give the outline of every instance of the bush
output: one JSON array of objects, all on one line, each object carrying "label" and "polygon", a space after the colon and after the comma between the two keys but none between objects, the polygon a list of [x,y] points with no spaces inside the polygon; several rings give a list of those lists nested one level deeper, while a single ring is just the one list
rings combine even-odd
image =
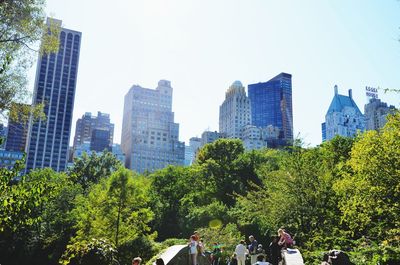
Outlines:
[{"label": "bush", "polygon": [[67,246],[67,248],[60,260],[60,265],[119,265],[117,258],[117,252],[115,248],[109,243],[105,240],[101,239],[93,239],[88,242],[77,242]]}]

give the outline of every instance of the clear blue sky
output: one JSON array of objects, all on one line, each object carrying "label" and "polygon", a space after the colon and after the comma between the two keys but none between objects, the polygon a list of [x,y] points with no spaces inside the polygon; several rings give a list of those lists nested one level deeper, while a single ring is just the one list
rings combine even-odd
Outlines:
[{"label": "clear blue sky", "polygon": [[[115,126],[115,142],[120,142],[124,96],[134,83],[149,88],[155,88],[159,79],[170,80],[174,89],[173,106],[176,122],[180,123],[180,139],[186,141],[193,136],[200,136],[205,129],[218,130],[219,106],[224,99],[225,92],[234,80],[239,80],[246,86],[251,83],[266,81],[281,72],[292,73],[294,120],[294,130],[310,144],[315,145],[321,142],[321,125],[333,95],[333,85],[338,84],[340,94],[346,94],[350,87],[359,108],[363,110],[366,100],[364,86],[400,88],[400,2],[395,0],[304,0],[300,1],[286,0],[192,0],[82,0],[47,0],[47,14],[62,20],[63,26],[83,32],[74,111],[72,138],[74,134],[76,120],[88,111],[95,113],[99,110],[110,114]],[[385,95],[381,92],[380,97],[386,102],[399,106],[400,94]]]}]

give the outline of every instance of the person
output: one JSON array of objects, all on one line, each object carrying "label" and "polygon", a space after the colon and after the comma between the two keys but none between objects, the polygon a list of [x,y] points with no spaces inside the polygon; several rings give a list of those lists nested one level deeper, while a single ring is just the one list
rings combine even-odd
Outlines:
[{"label": "person", "polygon": [[162,258],[158,258],[157,260],[156,258],[156,265],[165,265],[165,264]]},{"label": "person", "polygon": [[331,265],[330,258],[328,254],[326,253],[324,253],[322,263],[321,261],[321,265]]},{"label": "person", "polygon": [[253,235],[250,235],[249,238],[250,244],[248,245],[248,249],[250,256],[251,260],[251,264],[257,263],[256,262],[257,254],[256,252],[258,244],[257,241]]},{"label": "person", "polygon": [[277,265],[279,264],[279,260],[281,256],[281,245],[280,247],[278,243],[279,239],[279,236],[272,236],[271,238],[271,242],[269,246],[269,253],[270,261],[272,264],[273,265]]},{"label": "person", "polygon": [[140,264],[142,261],[143,260],[139,257],[135,257],[132,261],[132,265],[140,265]]},{"label": "person", "polygon": [[245,265],[246,256],[248,253],[248,251],[245,245],[245,241],[243,240],[241,240],[239,244],[236,246],[235,251],[236,256],[237,260],[237,264],[240,265]]},{"label": "person", "polygon": [[256,262],[253,264],[251,265],[270,265],[272,264],[266,261],[264,261],[264,256],[262,255],[258,255],[256,259]]},{"label": "person", "polygon": [[212,265],[219,265],[219,262],[222,255],[222,252],[219,244],[218,243],[214,243],[213,246],[213,251],[211,255],[212,259]]},{"label": "person", "polygon": [[200,239],[199,231],[198,233],[198,231],[194,231],[193,237],[194,235],[195,237],[195,239],[198,243]]},{"label": "person", "polygon": [[191,259],[192,265],[197,265],[197,253],[198,255],[197,247],[198,243],[197,243],[195,235],[193,235],[190,237],[189,248],[189,252]]},{"label": "person", "polygon": [[289,234],[282,229],[278,229],[278,235],[280,238],[278,242],[279,245],[285,248],[292,247],[293,245],[293,240]]},{"label": "person", "polygon": [[205,246],[203,240],[199,240],[198,245],[198,253],[199,253],[203,256],[205,256]]},{"label": "person", "polygon": [[229,265],[238,265],[238,262],[237,255],[238,254],[234,253],[231,258],[229,262]]}]

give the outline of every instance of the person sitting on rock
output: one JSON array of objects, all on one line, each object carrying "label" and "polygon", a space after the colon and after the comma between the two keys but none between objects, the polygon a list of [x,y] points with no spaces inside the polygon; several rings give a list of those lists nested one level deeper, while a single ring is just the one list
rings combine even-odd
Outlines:
[{"label": "person sitting on rock", "polygon": [[278,236],[279,234],[280,238],[278,242],[278,244],[284,248],[289,248],[293,246],[293,240],[289,233],[285,232],[283,229],[279,229],[278,232]]}]

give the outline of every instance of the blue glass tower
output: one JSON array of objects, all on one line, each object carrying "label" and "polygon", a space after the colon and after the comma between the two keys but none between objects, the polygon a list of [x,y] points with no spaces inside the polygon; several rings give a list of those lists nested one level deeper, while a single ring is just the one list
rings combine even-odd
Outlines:
[{"label": "blue glass tower", "polygon": [[267,82],[248,85],[248,94],[250,99],[252,124],[258,127],[265,127],[271,125],[280,129],[279,139],[280,139],[287,143],[293,141],[293,123],[292,100],[292,88],[291,75],[286,73],[281,73]]},{"label": "blue glass tower", "polygon": [[[57,53],[45,54],[39,56],[34,91],[33,104],[43,103],[46,119],[41,119],[30,122],[29,134],[27,146],[27,171],[38,168],[50,167],[57,171],[62,171],[66,169],[73,110],[80,48],[81,38],[81,33],[69,29],[61,28],[59,38],[59,49]],[[53,22],[61,24],[60,20],[48,19],[47,24]]]}]

